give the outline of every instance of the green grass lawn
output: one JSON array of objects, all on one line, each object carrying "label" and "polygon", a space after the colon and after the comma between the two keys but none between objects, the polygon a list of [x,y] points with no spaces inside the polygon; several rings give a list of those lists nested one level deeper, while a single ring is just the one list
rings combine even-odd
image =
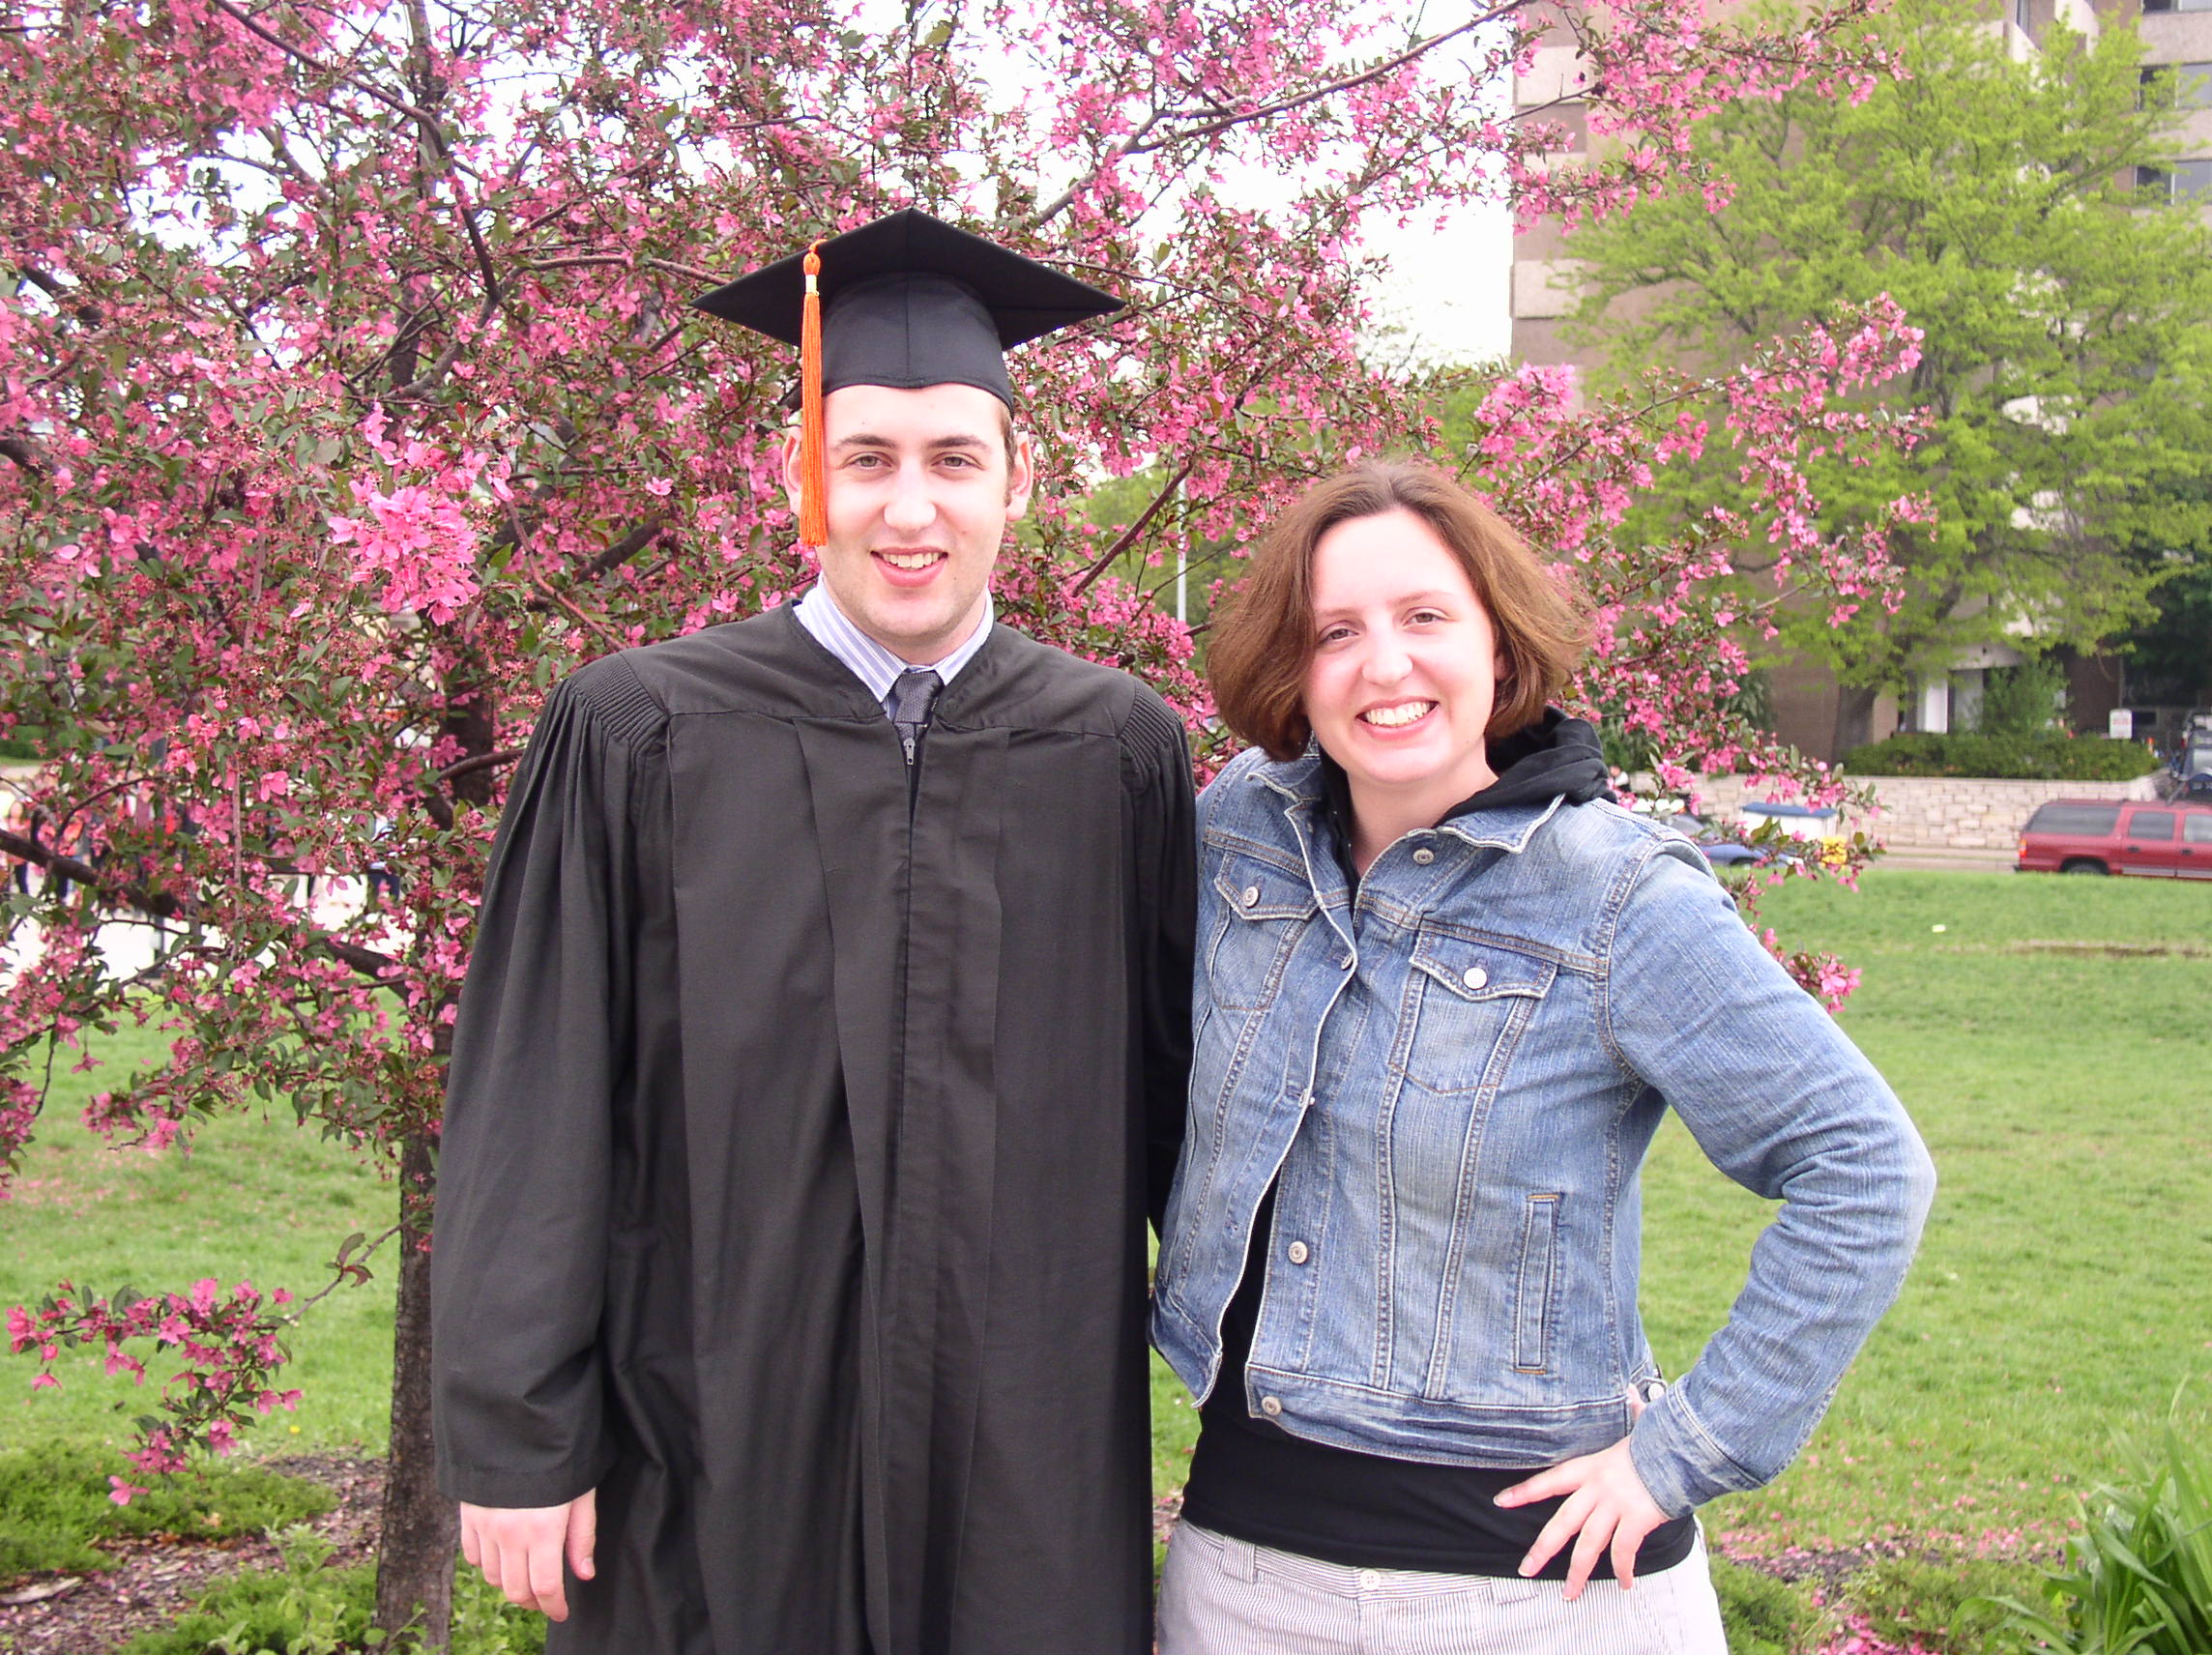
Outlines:
[{"label": "green grass lawn", "polygon": [[[2193,1415],[2212,1409],[2212,885],[1876,870],[1858,894],[1802,882],[1767,898],[1766,915],[1790,945],[1831,948],[1864,970],[1843,1022],[1902,1095],[1932,1148],[1942,1182],[1922,1251],[1903,1295],[1857,1363],[1803,1459],[1771,1488],[1710,1507],[1707,1522],[1746,1549],[1844,1545],[1901,1529],[1980,1536],[2021,1528],[2045,1533],[2070,1513],[2077,1489],[2122,1469],[2114,1433],[2151,1434],[2178,1388]],[[1770,1206],[1724,1179],[1670,1121],[1645,1171],[1644,1320],[1663,1365],[1679,1374],[1724,1319]],[[1163,1487],[1179,1480],[1196,1426],[1186,1395],[1155,1361],[1155,1462]],[[2118,957],[2023,944],[2173,944],[2192,954]]]},{"label": "green grass lawn", "polygon": [[[201,1277],[311,1293],[331,1280],[327,1263],[349,1232],[383,1233],[396,1214],[396,1190],[346,1150],[294,1125],[289,1113],[226,1117],[200,1126],[188,1150],[111,1149],[77,1122],[84,1096],[115,1087],[115,1071],[159,1060],[165,1043],[154,1032],[128,1029],[92,1048],[106,1065],[81,1075],[58,1075],[42,1127],[0,1214],[0,1307],[35,1300],[63,1276],[102,1293],[183,1290]],[[389,1246],[371,1263],[377,1278],[364,1288],[342,1288],[312,1310],[287,1341],[294,1358],[286,1372],[305,1395],[297,1413],[273,1415],[247,1439],[250,1452],[288,1452],[306,1447],[362,1444],[381,1451],[388,1430],[393,1301]],[[0,1362],[0,1451],[52,1439],[125,1444],[166,1373],[159,1353],[141,1350],[149,1373],[144,1389],[102,1374],[97,1353],[76,1353],[57,1367],[63,1388],[29,1390],[35,1367],[29,1355]]]},{"label": "green grass lawn", "polygon": [[[1944,1180],[1921,1258],[1900,1302],[1853,1371],[1806,1457],[1771,1489],[1713,1507],[1712,1526],[1754,1546],[1847,1544],[1893,1529],[2045,1532],[2069,1513],[2074,1490],[2120,1469],[2114,1432],[2149,1432],[2176,1391],[2200,1418],[2212,1398],[2212,886],[1877,870],[1857,896],[1824,886],[1790,888],[1768,899],[1769,915],[1791,944],[1834,948],[1866,973],[1844,1021],[1914,1112]],[[37,1295],[64,1274],[102,1289],[181,1287],[201,1275],[312,1291],[342,1235],[388,1225],[394,1193],[344,1151],[279,1119],[233,1118],[203,1127],[189,1155],[108,1151],[73,1121],[83,1093],[107,1084],[95,1073],[59,1083],[47,1126],[0,1219],[0,1304]],[[1681,1132],[1666,1129],[1646,1174],[1645,1317],[1663,1363],[1678,1373],[1724,1317],[1767,1207],[1714,1174]],[[318,1308],[293,1340],[303,1408],[263,1428],[254,1450],[383,1442],[391,1320],[389,1273]],[[63,1391],[29,1392],[32,1365],[0,1363],[0,1449],[49,1438],[121,1443],[146,1399],[87,1362],[67,1367]],[[1179,1484],[1196,1420],[1179,1384],[1155,1364],[1155,1464],[1162,1488]],[[120,1063],[153,1057],[153,1037],[129,1033],[104,1048]],[[2114,957],[2070,946],[2163,944],[2186,952]]]},{"label": "green grass lawn", "polygon": [[[1912,1111],[1936,1162],[1942,1183],[1914,1272],[1799,1465],[1767,1490],[1717,1505],[1714,1525],[1801,1544],[1858,1539],[1893,1526],[1978,1533],[2049,1524],[2069,1514],[2075,1490],[2124,1469],[2114,1435],[2151,1436],[2174,1397],[2197,1419],[2212,1411],[2212,884],[1877,870],[1859,894],[1802,884],[1771,898],[1767,910],[1786,940],[1835,949],[1865,971],[1843,1022]],[[1764,1205],[1716,1177],[1678,1130],[1662,1141],[1647,1178],[1645,1310],[1661,1359],[1678,1369],[1723,1317]],[[2168,944],[2191,953],[2121,957],[2025,944]]]}]

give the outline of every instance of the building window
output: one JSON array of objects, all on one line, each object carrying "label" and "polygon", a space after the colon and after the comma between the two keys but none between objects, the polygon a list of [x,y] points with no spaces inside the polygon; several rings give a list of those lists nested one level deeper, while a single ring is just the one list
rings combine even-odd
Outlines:
[{"label": "building window", "polygon": [[2142,0],[2141,10],[2144,14],[2173,12],[2199,12],[2212,11],[2212,0]]},{"label": "building window", "polygon": [[2212,62],[2188,62],[2157,65],[2143,68],[2139,74],[2139,107],[2184,109],[2212,107]]},{"label": "building window", "polygon": [[2136,182],[2139,189],[2157,191],[2175,202],[2212,201],[2212,157],[2177,160],[2168,167],[2138,166]]},{"label": "building window", "polygon": [[2023,33],[2031,33],[2029,13],[2030,0],[2014,0],[2013,15],[2015,26]]}]

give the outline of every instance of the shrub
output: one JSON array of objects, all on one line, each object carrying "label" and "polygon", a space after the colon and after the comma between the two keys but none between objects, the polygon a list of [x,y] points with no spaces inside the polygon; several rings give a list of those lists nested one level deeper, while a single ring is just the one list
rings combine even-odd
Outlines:
[{"label": "shrub", "polygon": [[[273,1535],[282,1567],[241,1574],[216,1585],[170,1627],[140,1635],[120,1648],[115,1655],[333,1655],[378,1647],[383,1636],[368,1629],[376,1593],[373,1565],[331,1568],[332,1544],[309,1528],[297,1526]],[[511,1607],[471,1567],[456,1574],[451,1655],[542,1655],[545,1622],[542,1616]]]},{"label": "shrub", "polygon": [[1851,1607],[1866,1617],[1870,1633],[1886,1643],[1928,1651],[1932,1655],[1978,1655],[2014,1645],[2008,1635],[2014,1616],[2003,1603],[2036,1592],[2043,1573],[2023,1561],[1947,1555],[1880,1558],[1850,1578],[1847,1590]]},{"label": "shrub", "polygon": [[2141,744],[2097,737],[2072,738],[2057,734],[2002,737],[1908,733],[1848,750],[1841,763],[1846,773],[1861,776],[1951,776],[2072,780],[2129,780],[2159,768],[2156,756]]},{"label": "shrub", "polygon": [[2100,1487],[2082,1500],[2083,1533],[2069,1542],[2067,1567],[2046,1572],[2041,1609],[2006,1600],[2011,1625],[2049,1648],[2072,1655],[2202,1655],[2212,1648],[2212,1462],[2168,1425],[2160,1460],[2139,1455],[2140,1483],[2132,1487]]},{"label": "shrub", "polygon": [[128,1468],[114,1453],[86,1445],[51,1443],[0,1455],[0,1581],[33,1571],[102,1569],[113,1565],[96,1547],[103,1537],[166,1533],[211,1540],[247,1535],[328,1512],[335,1505],[335,1495],[315,1483],[253,1466],[221,1466],[159,1479],[126,1507],[112,1503],[110,1474]]},{"label": "shrub", "polygon": [[1987,737],[2030,736],[2050,729],[2054,723],[2067,687],[2064,669],[2052,658],[2043,657],[2009,668],[1994,669],[1987,674],[1975,723],[1975,734]]},{"label": "shrub", "polygon": [[1823,1619],[1805,1588],[1715,1555],[1710,1561],[1711,1576],[1721,1609],[1729,1655],[1793,1655],[1811,1649]]},{"label": "shrub", "polygon": [[281,1569],[249,1571],[219,1582],[171,1627],[133,1638],[116,1655],[329,1655],[361,1647],[374,1608],[374,1568],[368,1565],[331,1569],[332,1542],[303,1525],[273,1534],[282,1562]]}]

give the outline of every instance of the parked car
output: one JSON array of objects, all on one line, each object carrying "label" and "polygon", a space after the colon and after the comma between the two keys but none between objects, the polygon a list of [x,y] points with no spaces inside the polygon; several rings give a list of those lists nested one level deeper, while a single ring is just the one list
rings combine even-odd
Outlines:
[{"label": "parked car", "polygon": [[2180,798],[2163,801],[2059,799],[2040,805],[2022,831],[2016,860],[2016,871],[2212,879],[2212,802]]},{"label": "parked car", "polygon": [[1819,807],[1785,801],[1752,799],[1746,798],[1738,808],[1746,824],[1755,831],[1769,822],[1776,824],[1788,838],[1802,840],[1819,840],[1834,834],[1839,814],[1834,807]]},{"label": "parked car", "polygon": [[1697,844],[1715,868],[1761,865],[1774,858],[1770,850],[1746,844],[1741,835],[1686,811],[1681,811],[1667,818],[1668,824]]},{"label": "parked car", "polygon": [[2176,790],[2193,798],[2212,796],[2212,714],[2193,714],[2170,767]]}]

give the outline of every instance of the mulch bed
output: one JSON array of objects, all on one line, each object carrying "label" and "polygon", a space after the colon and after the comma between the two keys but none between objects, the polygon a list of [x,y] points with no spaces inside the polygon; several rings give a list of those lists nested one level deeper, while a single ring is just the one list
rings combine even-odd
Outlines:
[{"label": "mulch bed", "polygon": [[[118,1566],[99,1572],[39,1575],[14,1581],[0,1591],[0,1655],[103,1655],[137,1634],[168,1625],[220,1577],[248,1569],[274,1567],[277,1560],[274,1548],[260,1536],[220,1541],[158,1536],[122,1538],[102,1545]],[[335,1566],[369,1561],[374,1555],[384,1470],[383,1462],[334,1455],[303,1455],[267,1460],[269,1468],[314,1480],[337,1495],[338,1506],[311,1525],[336,1543]]]}]

